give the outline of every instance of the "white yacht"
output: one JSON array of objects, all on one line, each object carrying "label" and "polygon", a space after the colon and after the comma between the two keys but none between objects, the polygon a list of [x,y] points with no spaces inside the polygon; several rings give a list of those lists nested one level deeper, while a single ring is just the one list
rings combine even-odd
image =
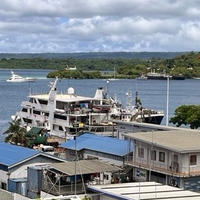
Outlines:
[{"label": "white yacht", "polygon": [[[159,113],[155,111],[148,110],[149,112],[145,115],[142,108],[136,107],[131,107],[129,102],[129,107],[123,108],[121,104],[114,99],[109,97],[105,92],[104,94],[103,88],[98,88],[95,93],[94,97],[90,97],[80,96],[76,95],[74,90],[71,86],[65,94],[61,93],[57,93],[56,86],[58,79],[56,78],[55,82],[51,83],[51,88],[48,94],[43,94],[29,95],[29,101],[22,102],[22,107],[21,111],[17,112],[13,119],[19,119],[22,125],[28,127],[44,127],[50,131],[50,135],[57,136],[63,138],[69,138],[78,131],[82,130],[97,131],[104,132],[106,128],[110,128],[110,132],[112,132],[113,128],[112,120],[119,120],[128,121],[135,120],[144,121],[147,119],[148,122],[153,122],[159,124],[164,116],[163,112]],[[130,101],[130,94],[129,99]]]},{"label": "white yacht", "polygon": [[5,81],[10,82],[24,82],[35,81],[35,78],[29,77],[23,77],[16,74],[12,71],[11,72],[11,77]]}]

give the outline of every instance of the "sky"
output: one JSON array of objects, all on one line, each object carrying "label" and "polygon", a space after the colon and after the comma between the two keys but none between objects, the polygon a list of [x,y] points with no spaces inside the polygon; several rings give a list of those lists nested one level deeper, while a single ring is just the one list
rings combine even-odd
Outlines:
[{"label": "sky", "polygon": [[148,51],[152,52],[163,51],[199,51],[200,47],[200,0],[0,0],[0,53],[61,53],[84,52],[117,52],[121,51],[128,52],[135,52]]}]

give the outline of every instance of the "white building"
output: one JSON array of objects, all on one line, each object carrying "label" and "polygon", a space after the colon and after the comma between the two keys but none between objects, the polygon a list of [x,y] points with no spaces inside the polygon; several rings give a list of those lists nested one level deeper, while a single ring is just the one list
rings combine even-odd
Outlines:
[{"label": "white building", "polygon": [[171,131],[140,132],[138,133],[126,134],[125,136],[130,138],[133,142],[134,146],[133,153],[132,157],[129,157],[127,163],[128,165],[133,166],[133,179],[141,181],[151,180],[155,181],[176,186],[187,189],[198,190],[200,189],[200,132],[196,131],[184,130],[186,131],[178,130],[173,130]]},{"label": "white building", "polygon": [[23,147],[2,142],[1,144],[0,142],[0,188],[5,189],[5,191],[8,187],[8,179],[28,178],[27,177],[27,168],[32,166],[44,164],[46,163],[63,162],[63,159],[58,158],[54,156],[31,149]]}]

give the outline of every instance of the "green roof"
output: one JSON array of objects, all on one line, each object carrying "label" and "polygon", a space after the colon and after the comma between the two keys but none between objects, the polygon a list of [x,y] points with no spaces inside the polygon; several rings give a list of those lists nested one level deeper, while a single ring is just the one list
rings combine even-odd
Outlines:
[{"label": "green roof", "polygon": [[36,127],[32,127],[26,134],[26,136],[36,136],[40,134],[43,129],[43,128]]}]

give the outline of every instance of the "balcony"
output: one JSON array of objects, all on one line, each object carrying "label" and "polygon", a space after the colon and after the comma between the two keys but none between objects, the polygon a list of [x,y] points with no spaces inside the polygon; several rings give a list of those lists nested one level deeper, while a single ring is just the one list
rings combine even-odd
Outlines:
[{"label": "balcony", "polygon": [[138,159],[137,161],[133,160],[133,157],[129,157],[125,162],[126,165],[133,166],[135,167],[144,169],[154,171],[160,173],[167,174],[167,175],[183,177],[199,176],[200,174],[200,166],[189,166],[187,167],[179,166],[177,162],[177,164],[170,165],[168,166],[164,164],[152,161],[150,162],[152,163],[147,163],[147,161],[141,160],[139,161]]},{"label": "balcony", "polygon": [[[43,185],[42,189],[43,191],[51,194],[56,196],[59,195],[70,195],[74,194],[75,190],[75,185],[73,184],[65,185],[61,185],[53,184],[49,182],[45,182]],[[76,193],[79,194],[84,193],[85,191],[85,187],[82,183],[78,183],[77,185],[76,183]]]}]

